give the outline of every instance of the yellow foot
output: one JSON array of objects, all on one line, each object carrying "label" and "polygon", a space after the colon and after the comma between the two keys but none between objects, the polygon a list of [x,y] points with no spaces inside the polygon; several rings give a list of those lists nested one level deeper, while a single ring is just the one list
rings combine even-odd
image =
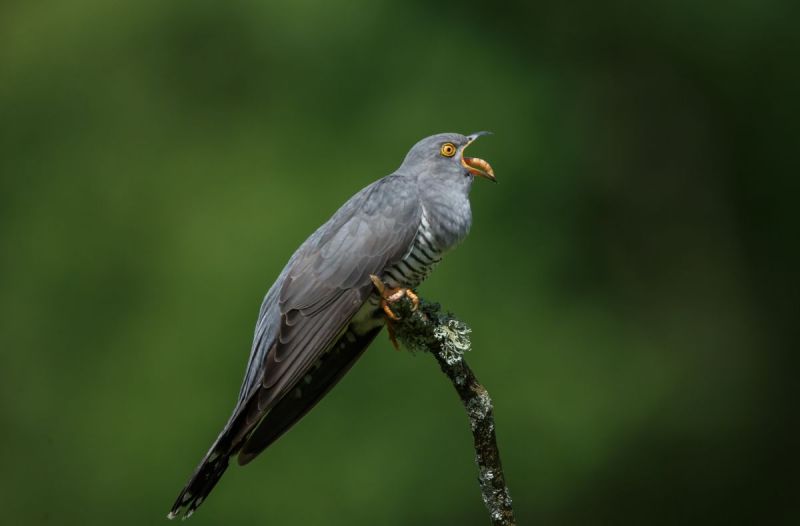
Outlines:
[{"label": "yellow foot", "polygon": [[401,319],[391,308],[391,304],[395,303],[404,297],[408,297],[412,304],[412,311],[415,311],[419,305],[419,298],[412,289],[401,287],[395,288],[387,287],[379,277],[375,275],[370,275],[371,281],[381,296],[380,306],[387,317],[387,328],[390,340],[395,348],[399,351],[399,346],[396,339],[393,322]]}]

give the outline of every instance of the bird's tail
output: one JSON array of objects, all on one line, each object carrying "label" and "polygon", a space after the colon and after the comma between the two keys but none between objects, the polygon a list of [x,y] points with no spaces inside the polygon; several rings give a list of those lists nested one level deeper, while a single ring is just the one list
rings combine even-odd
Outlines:
[{"label": "bird's tail", "polygon": [[189,518],[210,493],[224,473],[228,466],[230,456],[236,452],[231,450],[228,438],[228,430],[226,426],[226,428],[205,456],[177,498],[167,516],[170,520],[183,514],[183,518]]}]

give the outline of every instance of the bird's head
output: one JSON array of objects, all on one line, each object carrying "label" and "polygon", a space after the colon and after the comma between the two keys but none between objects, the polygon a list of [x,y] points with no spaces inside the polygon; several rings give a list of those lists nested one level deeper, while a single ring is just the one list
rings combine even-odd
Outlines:
[{"label": "bird's head", "polygon": [[490,134],[490,132],[477,132],[466,136],[455,133],[443,133],[430,136],[421,140],[413,146],[406,156],[399,172],[414,174],[425,174],[437,178],[460,178],[471,181],[474,176],[480,177],[496,182],[493,170],[489,163],[481,159],[465,156],[464,151],[471,143],[481,136]]}]

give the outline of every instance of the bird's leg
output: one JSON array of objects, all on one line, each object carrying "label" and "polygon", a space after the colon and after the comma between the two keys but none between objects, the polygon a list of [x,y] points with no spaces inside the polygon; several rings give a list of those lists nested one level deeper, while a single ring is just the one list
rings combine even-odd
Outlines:
[{"label": "bird's leg", "polygon": [[374,275],[370,275],[371,281],[381,296],[381,300],[380,305],[382,309],[389,318],[396,321],[401,320],[399,316],[391,310],[390,305],[400,300],[404,297],[408,297],[412,304],[412,311],[415,311],[419,305],[419,298],[412,289],[403,287],[394,288],[386,286],[378,276]]},{"label": "bird's leg", "polygon": [[381,306],[383,310],[389,318],[395,321],[398,321],[402,318],[393,311],[392,312],[390,305],[400,300],[405,294],[405,289],[385,288],[385,291],[382,295]]},{"label": "bird's leg", "polygon": [[396,339],[394,329],[393,322],[401,320],[400,318],[391,308],[391,304],[400,300],[404,297],[408,297],[412,304],[412,311],[417,310],[419,303],[419,298],[410,288],[400,287],[397,288],[387,287],[379,277],[375,275],[370,275],[371,281],[381,296],[380,306],[387,318],[387,330],[391,341],[394,347],[399,350],[399,346]]}]

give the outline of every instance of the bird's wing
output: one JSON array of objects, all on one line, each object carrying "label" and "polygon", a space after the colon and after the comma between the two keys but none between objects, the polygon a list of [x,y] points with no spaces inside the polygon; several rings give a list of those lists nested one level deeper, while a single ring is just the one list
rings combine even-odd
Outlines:
[{"label": "bird's wing", "polygon": [[283,282],[277,294],[279,325],[266,353],[258,364],[260,381],[250,388],[246,400],[242,400],[237,438],[244,439],[273,406],[284,397],[342,332],[373,290],[370,274],[381,274],[385,268],[403,257],[413,242],[421,214],[416,185],[403,176],[393,175],[377,181],[354,196],[300,248],[287,267]]},{"label": "bird's wing", "polygon": [[289,429],[313,407],[339,381],[366,349],[382,328],[381,324],[361,332],[350,328],[338,340],[336,346],[322,354],[315,363],[310,373],[306,374],[292,391],[279,400],[267,413],[247,439],[239,452],[238,459],[240,465],[244,465],[253,459]]},{"label": "bird's wing", "polygon": [[[347,327],[351,319],[373,291],[369,274],[381,275],[385,268],[406,255],[422,216],[415,185],[403,176],[393,175],[377,181],[354,196],[305,242],[292,257],[262,303],[252,350],[238,402],[228,422],[175,501],[169,516],[190,515],[205,499],[227,468],[230,456],[241,450],[239,463],[248,462],[306,413],[346,371],[377,333],[377,329],[348,338],[348,345],[326,362],[324,372],[314,375],[314,382],[305,389],[299,399],[281,402],[314,363]],[[263,419],[262,428],[253,433]]]}]

